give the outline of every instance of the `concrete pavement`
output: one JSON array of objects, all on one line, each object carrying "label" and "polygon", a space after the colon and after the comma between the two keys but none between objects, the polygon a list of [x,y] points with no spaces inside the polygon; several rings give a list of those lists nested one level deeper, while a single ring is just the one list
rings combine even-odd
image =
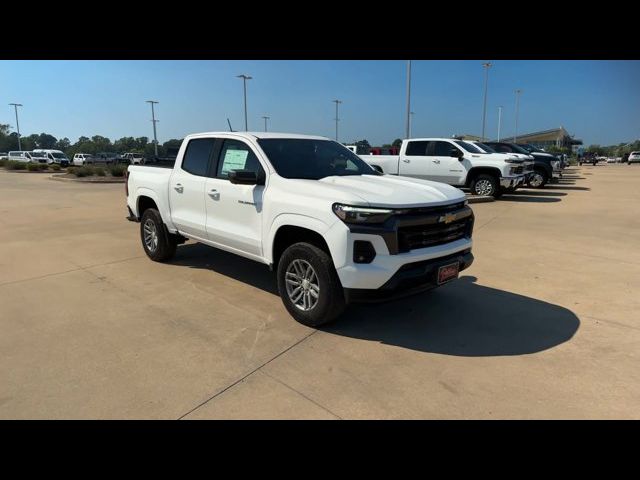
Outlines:
[{"label": "concrete pavement", "polygon": [[52,182],[42,175],[0,172],[0,418],[624,418],[640,418],[640,295],[636,292],[640,283],[640,168],[632,164],[573,167],[561,182],[540,191],[524,190],[496,202],[475,205],[474,265],[458,281],[423,295],[382,305],[350,307],[342,320],[319,331],[293,322],[277,297],[274,275],[259,264],[197,244],[182,245],[170,265],[148,261],[139,242],[138,226],[125,220],[124,186]]}]

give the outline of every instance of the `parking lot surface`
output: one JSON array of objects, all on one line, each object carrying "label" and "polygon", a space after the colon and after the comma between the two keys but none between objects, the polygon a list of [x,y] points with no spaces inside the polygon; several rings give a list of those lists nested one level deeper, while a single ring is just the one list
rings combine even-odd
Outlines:
[{"label": "parking lot surface", "polygon": [[476,215],[474,242],[475,263],[456,281],[429,293],[385,304],[350,307],[341,321],[317,331],[300,325],[287,314],[276,292],[274,275],[262,265],[192,242],[180,247],[174,261],[164,265],[148,261],[140,244],[138,225],[126,221],[124,185],[94,185],[54,182],[41,175],[0,171],[0,418],[160,418],[164,419],[273,418],[359,419],[364,418],[640,418],[640,167],[622,165],[571,167],[561,182],[541,190],[522,190],[499,201],[472,205]]}]

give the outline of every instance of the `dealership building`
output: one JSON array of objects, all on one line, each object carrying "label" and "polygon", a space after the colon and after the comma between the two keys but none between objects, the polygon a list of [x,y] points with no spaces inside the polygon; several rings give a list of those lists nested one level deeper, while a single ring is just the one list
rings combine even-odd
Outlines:
[{"label": "dealership building", "polygon": [[[561,126],[560,128],[541,131],[531,133],[521,134],[517,135],[517,143],[530,144],[542,149],[554,146],[561,148],[568,148],[575,150],[581,145],[583,144],[582,140],[576,139],[571,135]],[[511,141],[515,140],[511,137],[507,138]]]},{"label": "dealership building", "polygon": [[[578,151],[580,147],[583,143],[581,139],[576,139],[571,135],[562,126],[559,128],[529,133],[519,134],[517,137],[517,143],[524,144],[530,144],[539,148],[545,149],[553,146],[561,148],[569,148],[573,151]],[[464,139],[481,141],[480,137],[472,135],[461,135],[454,137]],[[516,139],[512,136],[500,138],[504,141],[512,142]]]}]

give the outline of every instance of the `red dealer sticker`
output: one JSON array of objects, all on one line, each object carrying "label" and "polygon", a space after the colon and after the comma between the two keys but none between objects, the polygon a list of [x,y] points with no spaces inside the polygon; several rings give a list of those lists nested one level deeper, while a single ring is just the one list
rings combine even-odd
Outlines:
[{"label": "red dealer sticker", "polygon": [[442,266],[438,269],[438,273],[437,282],[439,285],[445,283],[458,277],[459,269],[459,265],[457,262],[452,264]]}]

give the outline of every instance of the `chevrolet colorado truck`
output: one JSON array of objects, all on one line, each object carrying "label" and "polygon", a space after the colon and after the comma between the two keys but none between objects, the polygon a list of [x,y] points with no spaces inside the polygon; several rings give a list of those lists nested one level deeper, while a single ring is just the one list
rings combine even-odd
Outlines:
[{"label": "chevrolet colorado truck", "polygon": [[454,186],[470,188],[473,194],[498,198],[506,191],[513,191],[525,182],[524,167],[524,160],[513,156],[494,153],[486,153],[472,144],[463,140],[443,138],[413,138],[402,141],[399,155],[361,155],[360,157],[373,167],[385,174],[398,175],[441,182]]},{"label": "chevrolet colorado truck", "polygon": [[214,132],[189,135],[184,139],[172,168],[149,164],[128,166],[126,184],[128,219],[140,223],[141,246],[151,260],[162,262],[172,258],[178,245],[189,239],[257,261],[276,271],[278,289],[285,307],[296,320],[308,326],[319,326],[337,318],[349,302],[378,301],[428,290],[453,280],[473,262],[472,247],[473,214],[462,191],[448,185],[425,180],[380,174],[344,146],[327,138],[292,134],[236,132]]}]

